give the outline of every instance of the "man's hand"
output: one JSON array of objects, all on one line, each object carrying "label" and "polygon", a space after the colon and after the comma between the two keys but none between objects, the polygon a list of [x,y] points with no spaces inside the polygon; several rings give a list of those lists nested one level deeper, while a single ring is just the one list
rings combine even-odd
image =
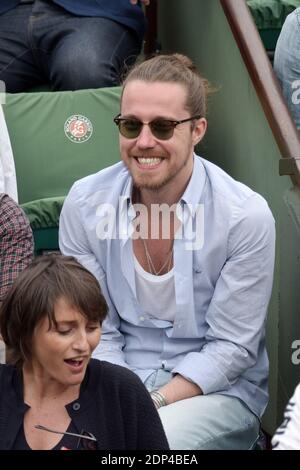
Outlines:
[{"label": "man's hand", "polygon": [[[140,0],[140,2],[146,6],[150,4],[150,0]],[[138,0],[130,0],[130,3],[134,5],[136,5],[138,2]]]}]

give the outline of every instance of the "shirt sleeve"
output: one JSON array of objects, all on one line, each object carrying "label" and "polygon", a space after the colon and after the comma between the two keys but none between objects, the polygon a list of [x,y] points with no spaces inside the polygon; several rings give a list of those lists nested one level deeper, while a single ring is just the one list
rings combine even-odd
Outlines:
[{"label": "shirt sleeve", "polygon": [[33,258],[34,250],[33,234],[28,220],[23,211],[9,196],[5,195],[1,200],[0,225],[0,301],[3,300],[10,287],[19,274],[29,265]]},{"label": "shirt sleeve", "polygon": [[71,190],[64,203],[60,218],[59,229],[59,243],[61,252],[65,255],[74,257],[96,277],[100,285],[102,293],[104,296],[108,305],[109,311],[107,318],[103,321],[101,340],[93,354],[94,358],[103,360],[129,368],[124,357],[123,349],[125,342],[123,335],[119,332],[120,320],[108,291],[105,272],[99,261],[91,249],[84,227],[84,215],[81,211],[75,184]]},{"label": "shirt sleeve", "polygon": [[273,450],[300,450],[300,386],[299,384],[293,396],[289,402],[286,408],[284,416],[284,420],[282,424],[278,429],[275,434],[272,440]]},{"label": "shirt sleeve", "polygon": [[209,327],[206,336],[206,342],[201,351],[187,354],[183,360],[173,369],[172,373],[178,373],[199,386],[205,394],[228,390],[242,374],[256,364],[260,350],[263,345],[267,310],[272,288],[275,248],[275,226],[273,217],[266,203],[260,196],[255,194],[246,201],[243,206],[236,210],[231,221],[228,242],[228,257],[220,273],[206,316],[206,321]]}]

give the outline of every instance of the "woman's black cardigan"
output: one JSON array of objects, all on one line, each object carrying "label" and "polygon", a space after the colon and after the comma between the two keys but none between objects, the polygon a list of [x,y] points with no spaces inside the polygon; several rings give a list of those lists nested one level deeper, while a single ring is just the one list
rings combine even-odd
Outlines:
[{"label": "woman's black cardigan", "polygon": [[[98,450],[168,450],[168,443],[160,419],[149,394],[140,380],[134,373],[122,367],[102,361],[91,359],[80,392],[79,398],[66,406],[67,411],[79,432],[83,430],[90,432],[98,439]],[[13,445],[20,428],[23,424],[24,414],[28,408],[23,399],[23,387],[22,372],[11,365],[4,365],[0,364],[0,450],[6,450],[13,449]],[[59,422],[56,430],[60,430]]]}]

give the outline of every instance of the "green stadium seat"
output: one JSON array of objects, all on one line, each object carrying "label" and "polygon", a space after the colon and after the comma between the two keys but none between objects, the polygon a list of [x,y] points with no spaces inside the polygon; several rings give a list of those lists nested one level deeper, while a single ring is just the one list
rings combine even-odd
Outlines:
[{"label": "green stadium seat", "polygon": [[43,92],[12,94],[7,95],[6,103],[3,107],[15,160],[19,197],[19,202],[29,217],[34,233],[36,245],[36,253],[58,249],[57,233],[59,216],[63,201],[74,181],[113,164],[119,160],[118,132],[116,127],[112,125],[112,119],[119,111],[120,87],[93,90],[81,90],[73,92]]},{"label": "green stadium seat", "polygon": [[36,255],[41,255],[49,252],[58,251],[58,230],[60,214],[65,197],[55,197],[51,198],[46,198],[22,204],[22,207],[26,214],[30,222],[33,231],[35,244],[35,251]]}]

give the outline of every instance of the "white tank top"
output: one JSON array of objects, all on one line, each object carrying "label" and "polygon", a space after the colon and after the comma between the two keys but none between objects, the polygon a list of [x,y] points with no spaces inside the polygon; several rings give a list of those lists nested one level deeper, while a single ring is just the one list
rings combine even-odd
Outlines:
[{"label": "white tank top", "polygon": [[147,313],[151,317],[167,321],[174,322],[176,309],[175,292],[174,269],[163,275],[157,276],[151,274],[145,271],[139,263],[135,256],[134,258],[136,287],[137,299],[142,308],[143,312]]}]

